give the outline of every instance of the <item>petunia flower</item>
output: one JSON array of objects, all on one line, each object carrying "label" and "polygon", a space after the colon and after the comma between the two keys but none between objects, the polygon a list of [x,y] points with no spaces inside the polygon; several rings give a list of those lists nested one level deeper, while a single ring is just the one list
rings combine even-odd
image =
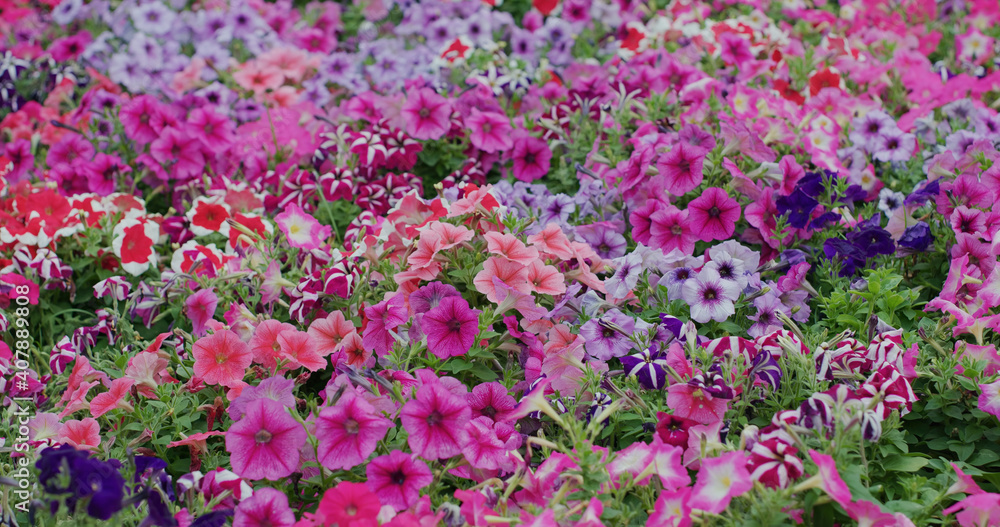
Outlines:
[{"label": "petunia flower", "polygon": [[513,161],[513,174],[519,181],[531,182],[543,177],[549,172],[551,159],[553,154],[547,142],[543,139],[522,135],[515,139],[512,153]]},{"label": "petunia flower", "polygon": [[398,293],[389,299],[364,309],[364,314],[367,322],[362,335],[365,348],[381,356],[386,354],[392,349],[395,339],[390,332],[396,328],[406,323],[409,317],[404,302],[403,293]]},{"label": "petunia flower", "polygon": [[465,428],[470,419],[471,411],[465,400],[450,392],[439,383],[433,382],[419,387],[415,397],[404,405],[401,411],[400,418],[403,426],[408,432],[408,444],[414,453],[428,459],[444,459],[459,454],[468,438]]},{"label": "petunia flower", "polygon": [[656,166],[665,182],[664,188],[670,194],[676,196],[682,196],[700,185],[703,178],[703,167],[705,152],[697,147],[693,147],[681,141],[669,152],[660,156]]},{"label": "petunia flower", "polygon": [[[327,356],[335,352],[340,350],[342,341],[349,335],[356,332],[356,328],[352,322],[348,321],[343,313],[339,310],[335,310],[325,318],[318,318],[311,323],[308,329],[308,333],[316,345],[321,356]],[[411,306],[413,301],[411,296]]]},{"label": "petunia flower", "polygon": [[242,341],[236,333],[230,330],[222,330],[196,341],[193,347],[192,354],[195,358],[194,367],[194,374],[207,384],[219,384],[229,387],[235,386],[241,382],[252,359],[252,354],[248,345]]},{"label": "petunia flower", "polygon": [[978,408],[982,411],[1000,418],[1000,379],[992,383],[986,384],[980,384],[981,393],[978,398]]},{"label": "petunia flower", "polygon": [[307,214],[298,204],[290,203],[280,215],[275,216],[275,221],[288,240],[291,246],[305,250],[319,249],[330,236],[333,229],[329,226],[320,224],[313,216]]},{"label": "petunia flower", "polygon": [[392,424],[389,420],[383,417],[363,398],[348,391],[337,402],[336,406],[323,408],[316,421],[316,436],[319,440],[317,452],[317,461],[329,470],[350,469],[364,462],[373,452]]},{"label": "petunia flower", "polygon": [[135,277],[142,274],[148,270],[150,266],[156,264],[157,256],[155,249],[155,244],[161,234],[157,222],[142,219],[126,218],[121,221],[114,227],[112,245],[114,253],[119,259],[124,270]]},{"label": "petunia flower", "polygon": [[509,422],[517,405],[516,401],[502,384],[495,382],[490,382],[477,385],[468,395],[468,402],[471,409],[473,418],[483,416],[488,417],[496,422]]},{"label": "petunia flower", "polygon": [[450,296],[441,300],[438,306],[425,313],[420,323],[421,329],[427,336],[428,350],[440,359],[445,359],[466,354],[475,342],[479,333],[478,316],[482,311],[470,308],[467,301],[461,297]]},{"label": "petunia flower", "polygon": [[669,253],[674,250],[678,250],[685,254],[693,254],[698,235],[694,234],[693,227],[688,217],[688,210],[682,211],[669,204],[661,207],[649,216],[649,238],[648,242],[650,246],[661,250],[665,253]]},{"label": "petunia flower", "polygon": [[487,242],[487,250],[491,253],[502,257],[525,266],[529,265],[538,259],[539,253],[535,247],[527,247],[523,242],[513,235],[508,233],[492,232],[488,232],[484,236]]},{"label": "petunia flower", "polygon": [[291,527],[296,524],[295,514],[289,506],[287,495],[283,492],[273,488],[264,487],[256,489],[250,497],[240,502],[236,507],[233,522],[233,527]]},{"label": "petunia flower", "polygon": [[740,287],[736,282],[729,280],[723,280],[717,270],[710,268],[704,268],[697,275],[685,281],[681,287],[681,295],[685,302],[690,306],[692,319],[699,323],[705,323],[711,320],[722,322],[735,313],[735,302],[740,296]]},{"label": "petunia flower", "polygon": [[735,230],[735,224],[740,218],[741,212],[739,203],[730,197],[723,189],[716,187],[709,187],[700,196],[689,203],[687,209],[688,219],[692,226],[692,231],[701,241],[725,240],[732,236]]},{"label": "petunia flower", "polygon": [[648,517],[647,527],[686,527],[691,525],[691,498],[692,488],[684,487],[674,491],[665,491],[661,492],[656,502],[653,513]]},{"label": "petunia flower", "polygon": [[165,167],[169,167],[170,174],[176,179],[183,181],[201,176],[205,163],[202,144],[197,138],[172,127],[165,127],[150,144],[150,156],[156,161]]},{"label": "petunia flower", "polygon": [[283,331],[277,334],[276,340],[280,347],[279,358],[289,361],[288,368],[293,369],[304,367],[310,371],[314,372],[324,368],[327,364],[326,360],[319,353],[314,341],[307,332],[296,330],[292,331]]},{"label": "petunia flower", "polygon": [[476,274],[473,280],[476,290],[485,295],[488,300],[495,303],[499,301],[496,288],[493,282],[494,277],[509,287],[521,293],[530,293],[530,288],[528,281],[528,271],[526,266],[503,257],[491,256],[483,263],[483,270]]},{"label": "petunia flower", "polygon": [[253,362],[260,364],[267,368],[274,368],[281,353],[281,344],[278,340],[278,335],[284,332],[295,332],[296,328],[292,324],[284,323],[274,319],[267,319],[256,326],[248,344],[253,358]]},{"label": "petunia flower", "polygon": [[244,416],[226,431],[226,449],[230,454],[230,461],[234,472],[241,477],[253,480],[261,479],[276,480],[287,477],[299,468],[299,451],[306,441],[307,434],[303,426],[288,413],[285,406],[278,402],[266,398],[253,401],[248,404]]},{"label": "petunia flower", "polygon": [[381,507],[380,499],[365,484],[342,481],[332,488],[326,490],[317,509],[317,516],[322,525],[366,526],[378,524],[376,520]]},{"label": "petunia flower", "polygon": [[390,454],[377,457],[368,464],[366,470],[368,488],[379,497],[383,504],[391,507],[397,511],[408,509],[414,505],[419,499],[421,490],[431,484],[434,479],[432,472],[425,463],[414,456],[394,449]]},{"label": "petunia flower", "polygon": [[218,303],[218,298],[210,287],[209,289],[201,289],[196,293],[188,297],[185,301],[185,315],[191,320],[193,327],[192,333],[196,336],[201,336],[205,334],[208,322],[213,319]]},{"label": "petunia flower", "polygon": [[693,508],[701,509],[717,515],[726,509],[732,498],[742,495],[753,487],[753,482],[746,467],[746,455],[742,452],[729,452],[713,458],[704,459],[699,470],[696,483],[692,490],[690,503]]},{"label": "petunia flower", "polygon": [[463,450],[464,457],[473,467],[482,470],[497,470],[512,471],[516,468],[513,460],[510,456],[510,452],[518,449],[521,444],[521,436],[512,425],[505,423],[496,423],[488,417],[477,417],[469,422],[466,428],[469,438]]},{"label": "petunia flower", "polygon": [[512,129],[509,118],[502,114],[490,111],[483,112],[475,107],[465,120],[465,124],[470,130],[470,142],[477,148],[487,153],[503,152],[511,149],[513,145],[511,134]]},{"label": "petunia flower", "polygon": [[130,393],[132,387],[135,383],[135,381],[127,377],[112,380],[111,386],[108,391],[97,395],[90,401],[90,410],[93,417],[96,418],[101,416],[114,409],[121,409],[130,412],[134,409],[125,399]]},{"label": "petunia flower", "polygon": [[667,405],[674,410],[675,416],[695,421],[702,424],[709,424],[720,422],[725,414],[728,404],[728,399],[714,396],[707,388],[690,383],[678,383],[672,385],[668,388]]},{"label": "petunia flower", "polygon": [[409,93],[407,99],[403,104],[400,114],[404,120],[406,132],[415,139],[424,140],[433,140],[440,139],[451,127],[450,117],[452,110],[451,105],[447,99],[439,95],[430,88],[422,88]]},{"label": "petunia flower", "polygon": [[68,420],[60,427],[58,441],[62,443],[70,445],[79,449],[94,451],[100,446],[100,427],[95,418],[86,418],[82,420]]}]

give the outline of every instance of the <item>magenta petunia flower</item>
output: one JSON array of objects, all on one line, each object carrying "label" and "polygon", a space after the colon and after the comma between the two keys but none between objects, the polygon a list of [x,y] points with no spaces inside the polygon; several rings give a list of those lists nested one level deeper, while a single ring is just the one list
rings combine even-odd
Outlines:
[{"label": "magenta petunia flower", "polygon": [[427,459],[444,459],[459,454],[468,439],[466,426],[470,419],[471,411],[466,401],[448,390],[438,382],[421,385],[415,398],[405,404],[401,412],[401,423],[409,435],[408,443],[412,451],[418,455]]},{"label": "magenta petunia flower", "polygon": [[265,487],[254,490],[252,496],[241,501],[236,508],[232,527],[292,527],[296,522],[295,515],[289,506],[287,497],[285,493],[274,488]]},{"label": "magenta petunia flower", "polygon": [[382,416],[364,399],[349,391],[341,397],[336,406],[323,408],[316,422],[316,435],[318,439],[317,461],[329,470],[350,469],[364,462],[375,450],[379,441],[384,438],[386,433],[393,423]]},{"label": "magenta petunia flower", "polygon": [[464,355],[469,351],[474,343],[479,332],[478,323],[478,317],[481,311],[471,308],[466,300],[461,297],[445,297],[438,306],[428,311],[423,317],[420,323],[421,328],[427,336],[428,350],[440,359]]},{"label": "magenta petunia flower", "polygon": [[521,446],[521,435],[508,423],[496,423],[488,417],[478,417],[469,422],[466,429],[469,435],[469,439],[463,449],[464,458],[475,468],[483,470],[498,470],[513,471],[515,467],[514,462],[509,453]]},{"label": "magenta petunia flower", "polygon": [[433,474],[425,463],[414,456],[394,449],[390,454],[377,457],[368,464],[366,472],[368,480],[367,485],[372,492],[379,496],[382,504],[390,506],[399,511],[410,508],[419,500],[420,490],[433,483]]},{"label": "magenta petunia flower", "polygon": [[408,314],[402,293],[398,293],[389,299],[364,309],[364,313],[367,320],[362,336],[362,341],[365,348],[379,355],[384,355],[391,350],[395,340],[390,331],[407,322]]},{"label": "magenta petunia flower", "polygon": [[429,88],[422,88],[411,93],[401,108],[401,116],[404,120],[407,133],[415,139],[424,140],[435,140],[441,138],[450,128],[450,117],[452,110],[449,101]]},{"label": "magenta petunia flower", "polygon": [[671,151],[661,156],[657,163],[657,168],[664,180],[666,191],[675,196],[681,196],[699,186],[703,179],[703,167],[705,151],[682,142],[676,145]]},{"label": "magenta petunia flower", "polygon": [[513,154],[513,175],[521,181],[530,182],[545,176],[549,171],[552,152],[545,140],[525,135],[521,135],[514,141]]},{"label": "magenta petunia flower", "polygon": [[187,121],[188,129],[192,135],[198,139],[207,150],[214,153],[224,152],[236,141],[232,121],[210,109],[202,108],[192,110]]},{"label": "magenta petunia flower", "polygon": [[490,382],[477,385],[468,395],[467,399],[472,411],[472,418],[483,416],[488,417],[497,422],[509,422],[517,405],[516,400],[511,396],[503,385],[497,382]]},{"label": "magenta petunia flower", "polygon": [[698,237],[692,232],[692,225],[688,218],[688,212],[679,210],[675,206],[667,204],[649,216],[649,246],[660,249],[666,254],[676,249],[687,255],[693,254]]},{"label": "magenta petunia flower", "polygon": [[509,150],[513,145],[513,141],[510,135],[512,128],[508,117],[496,112],[482,112],[477,109],[473,109],[470,115],[466,118],[465,123],[470,128],[470,140],[473,146],[487,153],[494,153]]},{"label": "magenta petunia flower", "polygon": [[702,195],[690,202],[687,209],[688,219],[692,226],[693,232],[703,241],[724,240],[732,236],[735,231],[735,224],[740,218],[741,212],[739,203],[730,197],[722,188],[710,187],[704,191]]},{"label": "magenta petunia flower", "polygon": [[193,333],[196,337],[206,334],[207,322],[213,318],[218,304],[218,298],[210,287],[209,289],[203,289],[188,297],[185,302],[185,315],[191,320],[193,327]]},{"label": "magenta petunia flower", "polygon": [[236,333],[230,330],[222,330],[195,342],[192,352],[195,359],[194,366],[194,374],[208,384],[219,384],[230,387],[237,385],[242,381],[248,367],[252,361],[252,354],[248,345],[242,341]]},{"label": "magenta petunia flower", "polygon": [[157,99],[150,95],[140,95],[123,104],[118,115],[127,136],[141,146],[150,143],[158,137],[160,130],[154,128],[153,123],[159,119],[163,111]]},{"label": "magenta petunia flower", "polygon": [[226,431],[226,450],[231,454],[230,461],[234,472],[241,477],[254,480],[260,479],[277,480],[288,476],[298,469],[300,456],[299,451],[306,441],[307,434],[303,426],[288,413],[285,406],[276,401],[265,398],[252,401],[247,405],[245,415]]},{"label": "magenta petunia flower", "polygon": [[170,174],[178,180],[185,180],[201,176],[205,163],[201,142],[196,138],[168,126],[150,143],[150,154],[153,159],[166,167],[170,167]]}]

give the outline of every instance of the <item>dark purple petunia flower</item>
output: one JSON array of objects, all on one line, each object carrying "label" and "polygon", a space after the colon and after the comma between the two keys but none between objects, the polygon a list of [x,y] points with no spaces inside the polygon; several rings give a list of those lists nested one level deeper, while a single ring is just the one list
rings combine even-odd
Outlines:
[{"label": "dark purple petunia flower", "polygon": [[866,225],[847,234],[848,240],[860,251],[864,254],[867,259],[879,255],[886,255],[891,254],[896,250],[890,233],[880,227],[876,226]]},{"label": "dark purple petunia flower", "polygon": [[627,375],[636,377],[640,385],[647,389],[661,389],[666,386],[667,376],[667,361],[664,353],[648,348],[640,352],[632,355],[621,357],[621,361]]},{"label": "dark purple petunia flower", "polygon": [[788,216],[789,225],[796,228],[805,228],[810,220],[812,212],[818,204],[818,201],[813,197],[807,194],[802,188],[797,186],[795,190],[788,196],[782,196],[777,199],[775,203],[779,214]]},{"label": "dark purple petunia flower", "polygon": [[[44,449],[35,465],[40,470],[39,481],[47,494],[65,495],[65,503],[71,511],[75,510],[78,503],[83,500],[89,500],[86,511],[88,515],[99,520],[108,520],[123,507],[125,481],[119,471],[121,464],[118,460],[103,461],[91,457],[88,452],[79,450],[69,445]],[[66,487],[59,486],[62,481],[69,481]],[[57,508],[57,502],[53,501],[52,506]]]},{"label": "dark purple petunia flower", "polygon": [[904,199],[904,205],[912,205],[921,206],[927,203],[927,201],[935,198],[940,192],[940,186],[939,179],[925,183]]},{"label": "dark purple petunia flower", "polygon": [[900,246],[915,252],[922,252],[927,250],[933,240],[929,226],[926,222],[920,221],[905,230],[898,243]]}]

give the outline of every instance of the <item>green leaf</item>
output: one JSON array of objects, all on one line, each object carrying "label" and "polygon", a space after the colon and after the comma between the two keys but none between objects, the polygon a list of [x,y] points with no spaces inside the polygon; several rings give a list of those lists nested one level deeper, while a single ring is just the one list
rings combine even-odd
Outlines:
[{"label": "green leaf", "polygon": [[914,472],[922,468],[928,464],[928,459],[916,455],[892,455],[885,458],[881,465],[886,471],[909,472]]}]

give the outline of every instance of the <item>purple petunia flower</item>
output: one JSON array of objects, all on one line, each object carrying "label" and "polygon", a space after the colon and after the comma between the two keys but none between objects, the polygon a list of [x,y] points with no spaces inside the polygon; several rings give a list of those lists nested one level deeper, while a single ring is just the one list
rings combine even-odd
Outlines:
[{"label": "purple petunia flower", "polygon": [[627,336],[635,331],[635,319],[615,309],[607,312],[604,316],[590,320],[581,326],[579,334],[585,341],[585,347],[588,354],[593,357],[607,361],[614,357],[620,357],[624,355],[631,349],[633,344]]}]

